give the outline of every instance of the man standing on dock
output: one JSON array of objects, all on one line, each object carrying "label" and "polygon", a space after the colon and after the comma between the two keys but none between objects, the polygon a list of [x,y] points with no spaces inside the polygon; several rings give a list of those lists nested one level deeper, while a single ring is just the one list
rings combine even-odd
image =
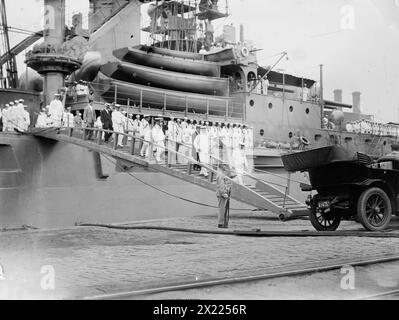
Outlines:
[{"label": "man standing on dock", "polygon": [[228,176],[228,165],[224,164],[221,164],[218,169],[216,178],[217,184],[217,190],[216,194],[218,199],[218,204],[219,208],[218,215],[218,228],[228,228],[230,203],[231,190],[232,184]]}]

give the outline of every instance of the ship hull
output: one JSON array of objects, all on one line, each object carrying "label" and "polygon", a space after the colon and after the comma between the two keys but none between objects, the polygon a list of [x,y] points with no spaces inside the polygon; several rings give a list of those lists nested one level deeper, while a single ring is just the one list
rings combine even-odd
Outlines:
[{"label": "ship hull", "polygon": [[122,61],[136,64],[170,71],[214,77],[220,77],[220,67],[217,63],[199,60],[179,58],[171,56],[154,53],[149,53],[136,49],[123,48],[114,51],[113,53],[115,57]]},{"label": "ship hull", "polygon": [[[132,168],[132,175],[148,184],[146,185],[127,174],[116,169],[116,165],[102,156],[103,173],[110,175],[107,180],[98,180],[96,176],[93,154],[87,150],[77,146],[24,135],[0,133],[0,157],[2,161],[0,173],[0,227],[18,227],[26,225],[42,228],[65,227],[72,226],[77,222],[91,222],[106,223],[194,216],[199,215],[214,215],[216,224],[216,209],[200,206],[172,197],[147,186],[151,185],[175,195],[210,205],[217,205],[215,193],[197,186],[158,172],[152,172],[138,166]],[[232,205],[236,208],[249,208],[236,202]]]},{"label": "ship hull", "polygon": [[101,72],[110,78],[122,81],[148,85],[159,88],[211,95],[222,96],[228,96],[229,84],[227,79],[220,79],[218,78],[184,74],[147,67],[129,63],[122,63],[114,62],[106,64],[101,67]]}]

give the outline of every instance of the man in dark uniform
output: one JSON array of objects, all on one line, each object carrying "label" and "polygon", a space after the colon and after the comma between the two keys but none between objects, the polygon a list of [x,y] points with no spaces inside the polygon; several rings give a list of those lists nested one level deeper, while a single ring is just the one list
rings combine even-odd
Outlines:
[{"label": "man in dark uniform", "polygon": [[[105,109],[101,110],[100,116],[103,127],[104,130],[108,130],[113,131],[112,117],[110,104],[107,103],[105,106]],[[109,139],[112,135],[112,133],[108,133],[108,132],[104,134],[104,141],[108,143]]]},{"label": "man in dark uniform", "polygon": [[229,179],[229,175],[230,171],[227,164],[221,164],[218,169],[216,178],[217,184],[217,190],[216,194],[218,199],[218,204],[219,208],[218,215],[218,228],[228,228],[230,203],[231,190],[232,186],[231,180]]}]

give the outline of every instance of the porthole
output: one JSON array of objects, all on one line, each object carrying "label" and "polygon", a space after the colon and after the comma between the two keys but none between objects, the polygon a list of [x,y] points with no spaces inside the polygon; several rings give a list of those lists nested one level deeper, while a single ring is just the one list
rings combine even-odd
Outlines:
[{"label": "porthole", "polygon": [[386,140],[385,142],[384,140],[383,145],[386,146],[387,144]]},{"label": "porthole", "polygon": [[305,111],[307,115],[308,114],[310,113],[310,109],[308,108],[307,107]]},{"label": "porthole", "polygon": [[249,105],[250,103],[250,105],[252,108],[255,104],[254,100],[250,100]]},{"label": "porthole", "polygon": [[346,137],[345,140],[346,143],[348,143],[352,141],[353,139],[350,137]]},{"label": "porthole", "polygon": [[288,137],[291,139],[293,137],[293,133],[291,132],[290,131]]},{"label": "porthole", "polygon": [[269,103],[268,106],[269,109],[272,109],[273,108],[273,104],[271,103]]},{"label": "porthole", "polygon": [[366,138],[365,143],[371,143],[373,141],[371,139],[367,139]]},{"label": "porthole", "polygon": [[316,135],[315,135],[314,139],[315,141],[319,141],[322,137],[322,136],[318,134]]},{"label": "porthole", "polygon": [[262,128],[260,131],[260,136],[264,136],[265,132]]},{"label": "porthole", "polygon": [[293,112],[294,111],[294,107],[292,106],[290,106],[289,109],[290,112]]}]

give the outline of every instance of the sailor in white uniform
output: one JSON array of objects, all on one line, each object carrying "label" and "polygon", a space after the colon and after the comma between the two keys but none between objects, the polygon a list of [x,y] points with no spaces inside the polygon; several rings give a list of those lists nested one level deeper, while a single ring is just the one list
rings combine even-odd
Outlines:
[{"label": "sailor in white uniform", "polygon": [[144,157],[148,158],[149,154],[149,145],[152,140],[152,131],[148,121],[142,121],[142,123],[140,127],[140,134],[139,132],[140,137],[144,139],[145,140],[142,144],[141,148],[140,149],[140,154],[143,158]]},{"label": "sailor in white uniform", "polygon": [[48,116],[48,108],[42,108],[40,112],[37,119],[35,128],[45,128],[50,126],[49,121],[50,123],[50,120]]},{"label": "sailor in white uniform", "polygon": [[209,129],[209,136],[210,148],[211,164],[213,165],[217,165],[219,161],[219,140],[218,131],[216,125],[214,126],[210,126]]},{"label": "sailor in white uniform", "polygon": [[227,164],[228,162],[227,148],[227,144],[228,134],[227,125],[224,123],[219,131],[220,150],[221,158],[222,162]]},{"label": "sailor in white uniform", "polygon": [[[124,133],[124,122],[125,118],[121,112],[120,109],[120,105],[115,105],[115,109],[112,113],[112,119],[113,127],[114,131],[120,133]],[[118,140],[117,144],[119,147],[123,147],[123,144],[122,144],[124,136],[122,135],[118,135]]]},{"label": "sailor in white uniform", "polygon": [[166,134],[168,140],[167,147],[169,151],[168,152],[168,163],[171,164],[176,164],[176,160],[177,160],[175,151],[177,150],[177,149],[178,127],[176,122],[175,121],[174,117],[171,117],[170,121],[168,123],[168,128]]},{"label": "sailor in white uniform", "polygon": [[14,101],[10,101],[9,105],[10,107],[7,113],[8,121],[7,119],[8,124],[8,128],[7,131],[13,132],[17,125],[17,116],[16,112],[15,103]]},{"label": "sailor in white uniform", "polygon": [[162,118],[156,118],[155,121],[156,121],[154,126],[152,129],[152,139],[154,143],[154,148],[156,159],[159,163],[161,160],[161,156],[162,154],[165,150],[165,135],[160,124]]},{"label": "sailor in white uniform", "polygon": [[[26,109],[29,107],[27,106],[22,104],[22,110],[19,112],[21,120],[21,130],[26,131],[28,131],[29,127],[31,123],[30,118],[30,114]],[[20,102],[23,103],[23,102],[24,101]]]},{"label": "sailor in white uniform", "polygon": [[[200,126],[200,133],[195,139],[193,143],[194,148],[195,148],[197,153],[199,153],[200,163],[202,164],[209,165],[209,137],[206,126],[202,126],[201,128]],[[207,168],[201,165],[201,170],[199,175],[203,175],[208,178],[208,172]]]},{"label": "sailor in white uniform", "polygon": [[232,159],[232,165],[235,171],[236,175],[236,180],[238,184],[244,185],[243,176],[248,169],[248,165],[247,158],[245,152],[245,145],[243,141],[242,141],[238,143],[239,147],[238,148],[233,150]]},{"label": "sailor in white uniform", "polygon": [[71,107],[67,107],[63,115],[63,120],[62,122],[64,127],[73,128],[74,126],[74,116],[71,112]]},{"label": "sailor in white uniform", "polygon": [[60,94],[56,94],[54,95],[55,99],[51,101],[49,108],[49,115],[51,119],[53,128],[54,127],[61,127],[62,125],[62,117],[64,112],[64,108],[63,104],[61,100],[61,96]]},{"label": "sailor in white uniform", "polygon": [[8,104],[6,104],[4,110],[3,108],[2,112],[3,130],[2,128],[3,132],[4,132],[8,131],[8,126],[9,126],[8,122],[9,116],[10,105]]},{"label": "sailor in white uniform", "polygon": [[179,152],[185,155],[187,158],[182,158],[181,158],[179,162],[183,164],[187,164],[188,162],[188,158],[192,158],[192,146],[193,142],[192,138],[193,132],[192,127],[187,124],[187,126],[183,126],[182,131],[181,138],[182,136],[182,144],[180,147]]}]

